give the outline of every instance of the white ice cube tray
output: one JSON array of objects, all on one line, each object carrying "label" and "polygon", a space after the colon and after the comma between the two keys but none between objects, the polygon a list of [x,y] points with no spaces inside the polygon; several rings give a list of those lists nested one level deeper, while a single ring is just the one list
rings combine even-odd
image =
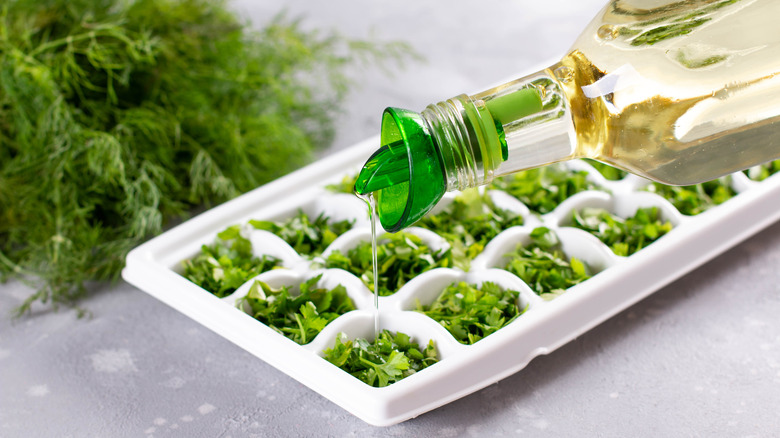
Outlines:
[{"label": "white ice cube tray", "polygon": [[[392,296],[380,297],[380,327],[406,333],[423,345],[433,338],[441,361],[386,388],[372,388],[321,358],[322,350],[332,346],[338,333],[371,339],[373,335],[373,296],[357,276],[335,269],[317,271],[281,239],[266,231],[248,230],[256,255],[268,254],[280,258],[285,269],[271,271],[258,276],[273,286],[296,284],[322,272],[321,286],[345,285],[358,310],[347,313],[329,324],[310,344],[299,346],[235,307],[235,300],[247,293],[251,280],[230,296],[220,299],[180,276],[182,261],[197,255],[201,245],[213,242],[217,233],[230,225],[247,223],[249,219],[280,220],[294,215],[300,208],[312,217],[324,212],[334,220],[353,218],[357,226],[334,241],[324,254],[337,249],[345,250],[371,237],[364,203],[351,195],[329,193],[323,186],[339,181],[345,174],[356,172],[379,143],[375,137],[210,210],[141,245],[128,255],[123,278],[257,356],[370,424],[383,426],[401,422],[464,396],[521,370],[533,357],[550,352],[780,218],[780,177],[774,176],[758,184],[740,173],[729,176],[738,196],[697,216],[684,216],[662,197],[637,190],[647,182],[631,175],[618,182],[608,181],[585,162],[575,161],[564,164],[571,169],[588,171],[590,180],[610,192],[592,191],[578,193],[544,216],[535,216],[519,201],[503,192],[490,192],[497,206],[523,214],[525,226],[507,229],[491,241],[471,265],[470,272],[440,268],[415,277]],[[520,291],[520,305],[529,309],[510,324],[473,345],[460,345],[440,324],[413,310],[416,299],[428,304],[448,285],[460,279],[474,284],[489,281]],[[551,301],[542,300],[518,278],[501,268],[506,253],[527,242],[530,231],[541,224],[556,231],[566,253],[585,262],[597,274]],[[573,209],[601,206],[624,218],[644,206],[658,206],[674,230],[630,257],[617,257],[596,238],[583,230],[567,227]],[[448,245],[437,233],[419,229],[411,229],[433,248]],[[449,193],[437,209],[453,199]]]}]

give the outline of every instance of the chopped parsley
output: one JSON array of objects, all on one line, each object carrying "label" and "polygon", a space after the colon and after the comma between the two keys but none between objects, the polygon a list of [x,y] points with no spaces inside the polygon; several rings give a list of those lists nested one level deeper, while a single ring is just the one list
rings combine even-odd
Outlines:
[{"label": "chopped parsley", "polygon": [[369,385],[375,387],[385,387],[419,371],[437,362],[438,354],[432,339],[423,349],[407,335],[402,333],[393,333],[384,329],[373,343],[361,338],[353,340],[344,339],[344,334],[336,337],[334,348],[324,350],[324,358],[333,364]]},{"label": "chopped parsley", "polygon": [[670,186],[658,183],[653,183],[647,186],[645,190],[658,194],[666,199],[670,202],[683,214],[693,216],[701,213],[732,198],[736,193],[731,187],[729,183],[730,179],[727,178],[723,179],[718,179],[699,184],[688,186]]},{"label": "chopped parsley", "polygon": [[672,224],[662,218],[658,207],[639,208],[634,215],[625,219],[618,217],[603,209],[595,208],[586,208],[573,213],[573,226],[589,232],[598,238],[612,250],[617,256],[628,256],[640,250],[667,233],[672,229]]},{"label": "chopped parsley", "polygon": [[475,188],[463,192],[458,196],[440,213],[425,216],[414,225],[434,231],[450,243],[453,249],[453,253],[459,255],[456,259],[456,265],[463,262],[459,267],[468,271],[470,260],[480,254],[489,241],[505,229],[523,224],[523,217],[510,211],[497,208],[487,193],[481,194]]},{"label": "chopped parsley", "polygon": [[536,227],[530,235],[532,243],[524,247],[521,243],[514,252],[506,254],[511,260],[502,268],[516,275],[529,285],[534,292],[545,299],[555,298],[569,288],[590,278],[587,266],[578,259],[567,257],[561,249],[557,234],[545,227]]},{"label": "chopped parsley", "polygon": [[301,255],[312,256],[318,255],[340,235],[352,228],[355,220],[332,221],[322,213],[312,221],[306,213],[299,211],[297,215],[286,220],[277,222],[260,220],[250,220],[249,222],[254,228],[271,232],[284,240]]},{"label": "chopped parsley", "polygon": [[261,273],[272,269],[280,265],[281,261],[274,257],[265,255],[260,258],[253,254],[251,241],[242,236],[238,224],[227,228],[218,234],[213,244],[209,245],[203,245],[199,254],[192,259],[183,261],[184,271],[184,277],[218,297],[227,296],[248,280]]},{"label": "chopped parsley", "polygon": [[300,293],[296,296],[291,295],[289,286],[282,286],[276,290],[266,283],[256,280],[249,290],[246,296],[236,302],[238,308],[244,309],[256,319],[288,338],[301,345],[311,342],[324,327],[341,315],[355,309],[355,305],[348,295],[344,286],[339,285],[332,289],[320,288],[316,286],[322,275],[311,278],[300,284]]},{"label": "chopped parsley", "polygon": [[[449,267],[453,264],[450,250],[434,251],[425,244],[420,237],[406,232],[400,232],[395,234],[385,234],[377,244],[379,295],[384,296],[392,295],[411,279],[424,272],[437,267]],[[345,270],[359,277],[373,294],[374,286],[371,242],[365,241],[344,253],[334,250],[325,261],[325,268],[337,268]]]},{"label": "chopped parsley", "polygon": [[587,180],[587,171],[571,171],[559,166],[552,165],[523,171],[495,179],[487,188],[501,190],[520,200],[532,211],[542,214],[550,213],[562,202],[576,193],[588,190],[596,190],[600,188]]},{"label": "chopped parsley", "polygon": [[780,159],[757,166],[753,167],[744,171],[745,174],[751,179],[757,181],[762,181],[774,174],[780,171]]},{"label": "chopped parsley", "polygon": [[586,159],[582,161],[584,161],[595,169],[607,180],[614,181],[622,179],[628,175],[628,172],[604,163],[594,160],[590,159]]},{"label": "chopped parsley", "polygon": [[521,309],[518,304],[519,291],[504,289],[495,283],[485,282],[481,286],[471,285],[465,282],[457,282],[447,287],[431,305],[423,306],[418,301],[416,310],[425,314],[438,322],[444,327],[462,344],[472,344],[504,327],[515,319],[528,308]]},{"label": "chopped parsley", "polygon": [[355,182],[357,178],[357,174],[353,174],[351,175],[345,175],[339,183],[330,184],[325,186],[326,189],[334,193],[340,193],[353,194],[354,190]]}]

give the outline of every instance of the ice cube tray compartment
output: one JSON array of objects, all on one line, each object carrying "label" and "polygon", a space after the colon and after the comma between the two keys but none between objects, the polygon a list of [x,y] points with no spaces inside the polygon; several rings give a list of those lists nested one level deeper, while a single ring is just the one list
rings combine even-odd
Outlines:
[{"label": "ice cube tray compartment", "polygon": [[[203,214],[137,248],[128,257],[123,277],[291,376],[373,425],[387,425],[400,422],[470,393],[522,369],[534,357],[554,349],[780,217],[772,206],[780,201],[780,181],[776,175],[762,182],[751,181],[742,173],[731,175],[731,185],[739,195],[722,205],[696,216],[684,216],[661,196],[640,190],[648,182],[632,175],[617,181],[607,181],[591,165],[576,160],[563,165],[572,171],[585,170],[600,189],[577,193],[543,216],[533,213],[513,196],[495,189],[488,192],[496,206],[523,215],[525,225],[504,230],[472,261],[470,271],[441,267],[417,275],[392,295],[380,298],[380,328],[404,332],[422,345],[433,339],[441,355],[438,363],[385,388],[372,388],[321,358],[323,349],[332,347],[336,336],[373,338],[374,325],[373,294],[357,276],[339,269],[313,269],[311,257],[300,254],[273,233],[244,227],[256,254],[281,258],[283,267],[252,278],[229,296],[219,299],[178,275],[180,262],[193,256],[201,244],[211,242],[222,228],[252,219],[283,220],[302,210],[313,218],[322,213],[334,220],[351,219],[356,224],[324,250],[321,259],[337,249],[345,253],[359,243],[371,240],[366,204],[351,195],[327,193],[323,187],[342,178],[346,168],[355,171],[375,145],[371,140],[341,154],[322,161]],[[320,273],[322,287],[345,286],[357,309],[332,320],[311,342],[301,347],[234,306],[257,278],[274,286],[298,284]],[[519,291],[519,305],[527,310],[510,324],[472,345],[461,345],[442,325],[415,310],[417,301],[429,305],[445,287],[460,280],[474,285],[489,281]],[[540,298],[521,279],[502,269],[508,252],[529,241],[530,231],[543,224],[557,233],[564,252],[585,262],[595,275],[549,302]],[[589,232],[570,227],[572,211],[589,207],[602,208],[624,218],[647,206],[659,207],[662,217],[672,223],[674,230],[632,256],[620,258]],[[433,231],[413,227],[410,231],[435,250],[449,247],[447,241]],[[442,211],[456,196],[448,193],[434,212]]]}]

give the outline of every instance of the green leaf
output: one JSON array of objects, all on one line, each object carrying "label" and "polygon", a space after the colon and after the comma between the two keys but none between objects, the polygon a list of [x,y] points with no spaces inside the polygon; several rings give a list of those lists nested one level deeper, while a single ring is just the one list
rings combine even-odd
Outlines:
[{"label": "green leaf", "polygon": [[464,282],[459,282],[448,285],[431,305],[422,306],[418,301],[416,310],[430,317],[438,322],[444,327],[460,342],[466,344],[471,344],[493,333],[511,322],[526,310],[518,307],[519,292],[511,289],[504,289],[492,282],[485,282],[480,286],[468,284]]},{"label": "green leaf", "polygon": [[56,305],[73,303],[87,292],[86,282],[118,279],[128,251],[173,223],[276,178],[312,160],[315,151],[331,143],[341,104],[353,82],[346,73],[351,66],[378,62],[385,66],[416,57],[407,44],[354,41],[332,33],[306,30],[300,22],[280,15],[255,29],[225,0],[49,0],[45,1],[5,0],[0,11],[0,279],[21,278],[40,288],[20,309],[23,313],[36,299]]},{"label": "green leaf", "polygon": [[628,256],[640,250],[672,230],[672,224],[661,217],[661,211],[656,207],[639,208],[633,216],[625,219],[618,217],[603,209],[589,208],[574,212],[572,218],[573,226],[588,231],[612,249],[615,254],[621,256]]},{"label": "green leaf", "polygon": [[584,171],[573,172],[562,166],[551,165],[515,173],[511,175],[495,179],[487,188],[491,189],[502,190],[523,202],[530,210],[540,214],[545,214],[552,211],[566,199],[577,193],[587,190],[603,190],[587,180],[588,174]]},{"label": "green leaf", "polygon": [[[392,234],[386,234],[380,238],[377,247],[377,255],[379,278],[379,295],[386,296],[394,293],[415,276],[434,268],[451,265],[451,251],[432,251],[418,236],[404,232]],[[336,268],[343,269],[359,277],[370,290],[374,290],[373,266],[371,242],[365,241],[343,254],[339,251],[333,251],[324,262],[325,268]]]},{"label": "green leaf", "polygon": [[440,213],[427,215],[414,225],[434,231],[450,243],[452,250],[452,261],[455,266],[468,271],[472,259],[481,253],[487,243],[502,231],[510,227],[522,225],[524,221],[523,216],[497,208],[488,194],[482,194],[476,189],[470,189],[463,192],[458,196]]},{"label": "green leaf", "polygon": [[200,253],[193,258],[183,262],[184,271],[183,276],[208,291],[219,297],[223,297],[232,293],[246,281],[262,273],[280,266],[281,261],[271,256],[264,255],[260,257],[254,256],[251,242],[240,234],[239,227],[231,226],[219,233],[213,244],[202,246]]},{"label": "green leaf", "polygon": [[645,187],[644,190],[656,193],[668,200],[683,214],[693,216],[703,212],[726,201],[737,194],[731,187],[731,181],[729,177],[722,178],[691,186],[669,186],[658,183],[653,183]]},{"label": "green leaf", "polygon": [[299,210],[297,215],[286,220],[277,222],[256,220],[250,220],[249,224],[255,228],[268,231],[283,239],[301,255],[312,257],[320,255],[335,238],[347,231],[354,225],[354,220],[345,220],[334,222],[322,213],[313,220],[305,213]]},{"label": "green leaf", "polygon": [[544,298],[551,298],[558,295],[570,287],[580,283],[590,278],[589,268],[577,259],[570,260],[563,252],[556,236],[551,238],[552,231],[542,226],[533,230],[531,234],[532,242],[528,245],[518,245],[516,250],[506,255],[508,261],[503,268],[519,277],[537,293]]},{"label": "green leaf", "polygon": [[340,193],[353,194],[354,190],[355,182],[357,178],[357,173],[352,175],[345,175],[340,183],[326,185],[326,189],[332,192],[336,193]]},{"label": "green leaf", "polygon": [[619,180],[625,178],[628,174],[628,172],[598,161],[590,159],[582,160],[586,162],[598,171],[604,178],[608,180],[613,181]]},{"label": "green leaf", "polygon": [[285,286],[275,289],[266,283],[255,280],[246,296],[237,301],[236,306],[241,309],[249,308],[253,317],[297,343],[304,344],[311,342],[324,327],[341,315],[356,308],[347,294],[346,289],[340,285],[330,290],[317,287],[321,275],[309,279],[299,285],[300,292],[296,297],[290,294],[290,286]]},{"label": "green leaf", "polygon": [[325,359],[369,385],[377,387],[384,387],[396,382],[437,362],[438,353],[432,340],[429,341],[424,351],[408,335],[401,333],[393,333],[384,329],[372,343],[360,338],[353,340],[344,340],[346,335],[340,334],[336,337],[333,348],[327,349],[323,352]]}]

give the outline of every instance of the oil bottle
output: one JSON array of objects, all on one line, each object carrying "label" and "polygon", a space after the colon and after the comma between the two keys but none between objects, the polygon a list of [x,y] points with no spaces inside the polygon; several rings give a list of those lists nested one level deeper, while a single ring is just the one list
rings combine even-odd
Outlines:
[{"label": "oil bottle", "polygon": [[414,223],[435,205],[446,191],[459,190],[490,183],[495,177],[542,165],[577,158],[591,158],[665,184],[685,185],[703,182],[780,157],[780,30],[776,21],[780,14],[780,0],[612,0],[585,29],[564,57],[549,68],[474,95],[461,95],[427,107],[421,113],[388,107],[382,116],[381,147],[371,156],[358,176],[354,191],[360,194],[375,193],[379,220],[384,229],[393,233]]}]

